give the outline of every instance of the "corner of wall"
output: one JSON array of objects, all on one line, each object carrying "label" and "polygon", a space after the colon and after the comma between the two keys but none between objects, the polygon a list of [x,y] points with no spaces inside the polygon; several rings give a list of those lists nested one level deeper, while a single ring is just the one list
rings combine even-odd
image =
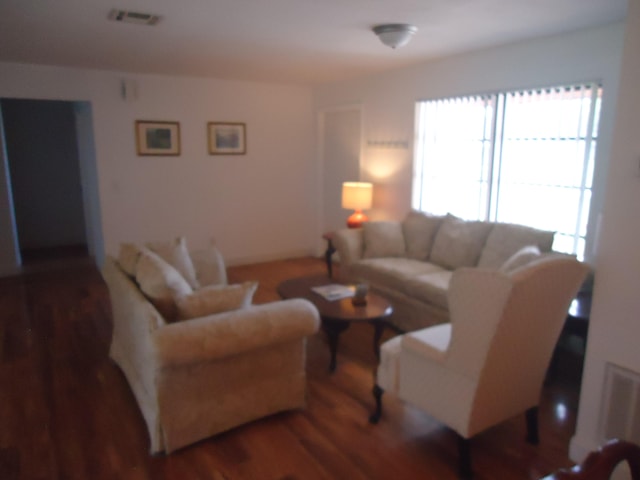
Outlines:
[{"label": "corner of wall", "polygon": [[589,453],[596,450],[600,445],[594,445],[592,441],[579,435],[580,434],[576,434],[570,439],[569,450],[569,458],[576,463],[581,463],[586,457]]}]

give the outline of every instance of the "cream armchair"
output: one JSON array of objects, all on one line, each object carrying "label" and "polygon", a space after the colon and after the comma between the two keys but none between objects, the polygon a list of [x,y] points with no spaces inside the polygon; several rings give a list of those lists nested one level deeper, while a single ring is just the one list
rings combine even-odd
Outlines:
[{"label": "cream armchair", "polygon": [[465,268],[454,271],[448,295],[451,323],[431,327],[396,337],[382,344],[375,393],[377,409],[370,419],[373,424],[380,420],[382,392],[386,391],[423,410],[455,431],[459,435],[460,475],[464,478],[471,477],[471,461],[468,439],[490,427],[526,411],[529,443],[538,443],[537,408],[546,371],[563,325],[569,305],[587,274],[588,267],[574,259],[553,257],[538,260],[509,274],[479,268]]},{"label": "cream armchair", "polygon": [[304,300],[279,301],[172,323],[166,321],[113,259],[108,258],[103,268],[103,275],[110,291],[113,319],[113,332],[110,355],[126,376],[146,422],[151,442],[150,453],[169,452],[234,427],[277,412],[304,407],[306,398],[305,353],[306,337],[316,332],[319,326],[318,312],[311,303]]}]

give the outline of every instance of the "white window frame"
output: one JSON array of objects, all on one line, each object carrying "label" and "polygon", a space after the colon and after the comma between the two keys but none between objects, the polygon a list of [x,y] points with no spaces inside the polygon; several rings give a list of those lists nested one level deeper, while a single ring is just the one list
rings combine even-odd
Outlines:
[{"label": "white window frame", "polygon": [[[420,101],[416,103],[415,146],[412,197],[412,208],[436,214],[457,213],[449,208],[443,209],[443,205],[429,196],[425,190],[436,185],[435,177],[429,178],[430,157],[443,156],[438,161],[447,162],[438,146],[442,135],[445,144],[455,132],[441,134],[425,125],[428,121],[437,124],[438,108],[455,109],[456,103],[465,101],[473,106],[484,102],[485,113],[483,126],[478,126],[473,135],[466,137],[463,132],[464,127],[460,127],[460,136],[470,142],[482,142],[482,147],[475,147],[481,157],[470,162],[478,167],[479,174],[474,199],[465,198],[466,209],[457,215],[470,220],[501,221],[499,207],[502,162],[511,160],[513,169],[513,158],[505,160],[503,156],[503,146],[510,141],[514,144],[514,138],[505,139],[505,118],[509,96],[526,95],[533,97],[565,92],[583,94],[579,108],[589,105],[588,115],[580,110],[580,119],[575,126],[577,132],[575,137],[536,138],[537,143],[554,139],[554,148],[573,144],[557,142],[575,142],[576,149],[584,149],[580,179],[575,176],[575,183],[554,185],[541,183],[537,186],[552,189],[570,188],[580,190],[575,224],[571,226],[562,224],[562,228],[546,228],[559,231],[553,249],[575,254],[582,259],[585,253],[589,211],[593,187],[593,176],[595,169],[595,151],[598,138],[597,131],[602,102],[602,86],[596,82],[587,83],[522,91],[502,91],[489,94]],[[526,219],[506,220],[545,229],[542,225],[531,224]],[[454,126],[446,127],[451,118],[440,116],[444,128],[459,128]],[[444,185],[453,185],[456,178],[444,178]],[[431,171],[443,170],[436,164]],[[515,140],[531,140],[525,136]],[[587,118],[586,125],[579,123]],[[589,94],[588,98],[584,96],[584,92]]]}]

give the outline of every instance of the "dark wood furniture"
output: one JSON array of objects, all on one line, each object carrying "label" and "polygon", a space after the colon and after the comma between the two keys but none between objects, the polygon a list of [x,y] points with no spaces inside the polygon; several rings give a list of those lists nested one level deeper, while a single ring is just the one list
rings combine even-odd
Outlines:
[{"label": "dark wood furniture", "polygon": [[333,236],[333,232],[327,232],[321,237],[327,241],[327,248],[324,255],[325,257],[325,261],[327,268],[329,278],[332,278],[332,256],[336,251],[336,250],[332,242]]},{"label": "dark wood furniture", "polygon": [[581,338],[584,344],[583,346],[586,348],[590,312],[591,308],[592,292],[579,292],[575,299],[571,303],[562,333],[564,335],[575,335]]},{"label": "dark wood furniture", "polygon": [[331,301],[312,291],[312,287],[320,286],[335,283],[325,275],[317,275],[290,279],[278,284],[277,291],[282,298],[304,298],[312,302],[318,310],[322,321],[322,328],[327,333],[331,356],[329,369],[332,373],[336,368],[336,356],[339,336],[344,331],[348,329],[352,322],[367,322],[373,325],[374,329],[373,347],[376,358],[379,358],[379,344],[386,324],[385,320],[394,312],[392,306],[388,300],[374,293],[368,293],[366,305],[354,306],[350,298]]},{"label": "dark wood furniture", "polygon": [[579,292],[571,304],[557,345],[549,369],[549,375],[554,378],[558,372],[560,359],[559,350],[563,348],[564,343],[572,336],[578,337],[582,344],[582,352],[586,352],[590,312],[591,308],[592,292],[588,291],[584,292]]},{"label": "dark wood furniture", "polygon": [[589,454],[582,464],[570,469],[563,469],[553,474],[543,478],[542,480],[609,480],[615,469],[622,462],[627,461],[631,472],[631,480],[640,480],[640,447],[632,443],[621,440],[615,439],[608,442],[597,451]]}]

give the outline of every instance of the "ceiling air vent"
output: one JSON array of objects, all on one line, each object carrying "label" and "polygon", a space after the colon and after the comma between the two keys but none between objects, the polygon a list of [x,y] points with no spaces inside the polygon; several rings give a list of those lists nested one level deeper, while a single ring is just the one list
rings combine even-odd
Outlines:
[{"label": "ceiling air vent", "polygon": [[159,21],[161,17],[157,15],[150,14],[124,10],[112,9],[109,13],[108,17],[110,20],[129,23],[144,25],[155,25]]}]

